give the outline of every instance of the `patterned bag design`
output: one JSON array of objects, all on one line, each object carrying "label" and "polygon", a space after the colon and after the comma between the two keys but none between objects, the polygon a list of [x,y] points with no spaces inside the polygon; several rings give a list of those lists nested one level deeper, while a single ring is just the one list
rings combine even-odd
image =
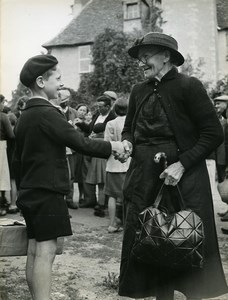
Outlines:
[{"label": "patterned bag design", "polygon": [[204,233],[202,220],[200,218],[196,213],[191,210],[185,209],[183,200],[178,186],[177,186],[180,197],[181,210],[173,214],[169,214],[163,211],[158,208],[161,200],[164,184],[163,184],[153,206],[147,208],[139,214],[139,230],[136,234],[136,239],[132,249],[132,253],[133,257],[144,263],[158,265],[176,269],[194,267],[203,268],[203,251]]}]

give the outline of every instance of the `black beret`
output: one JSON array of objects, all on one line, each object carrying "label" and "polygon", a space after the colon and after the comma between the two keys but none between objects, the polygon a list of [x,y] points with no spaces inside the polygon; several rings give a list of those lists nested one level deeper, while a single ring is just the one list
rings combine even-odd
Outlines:
[{"label": "black beret", "polygon": [[28,87],[30,87],[33,82],[35,81],[38,76],[40,76],[50,69],[54,67],[58,63],[57,59],[53,56],[48,54],[44,55],[38,55],[31,58],[25,63],[20,73],[20,80],[22,84]]}]

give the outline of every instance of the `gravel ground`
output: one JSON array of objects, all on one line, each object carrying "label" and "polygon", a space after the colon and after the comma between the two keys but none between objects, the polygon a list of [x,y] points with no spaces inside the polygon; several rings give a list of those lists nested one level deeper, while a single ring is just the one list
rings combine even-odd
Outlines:
[{"label": "gravel ground", "polygon": [[[69,210],[72,217],[72,224],[74,235],[65,239],[63,254],[57,256],[53,268],[53,275],[52,300],[127,300],[131,298],[117,296],[117,289],[116,291],[119,268],[121,248],[122,233],[109,234],[107,231],[108,221],[108,217],[103,218],[95,217],[92,209]],[[24,273],[26,257],[22,256],[18,257],[0,257],[0,300],[27,300],[31,299],[29,295]],[[225,209],[225,205],[220,200],[218,194],[214,195],[215,212],[219,242],[223,264],[227,280],[228,282],[228,235],[221,234],[221,227],[225,225],[228,227],[228,223],[222,223],[216,213]],[[214,299],[219,300],[228,300],[228,294]],[[18,219],[22,218],[18,215],[8,215],[7,218],[14,218]],[[180,294],[176,292],[176,299],[181,300],[185,298]]]}]

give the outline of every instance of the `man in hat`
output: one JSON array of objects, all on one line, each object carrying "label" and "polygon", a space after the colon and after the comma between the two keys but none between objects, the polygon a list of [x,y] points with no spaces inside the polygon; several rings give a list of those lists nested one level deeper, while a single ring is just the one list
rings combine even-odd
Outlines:
[{"label": "man in hat", "polygon": [[[78,207],[77,203],[74,201],[73,197],[74,193],[74,189],[75,171],[77,167],[76,164],[76,153],[74,150],[67,147],[66,150],[70,174],[70,191],[66,196],[66,201],[68,208],[75,209],[79,208]],[[70,107],[69,103],[71,95],[69,90],[67,89],[61,89],[59,92],[60,105],[61,109],[65,116],[67,120],[70,124],[73,124],[75,119],[79,116],[78,115],[76,109]]]},{"label": "man in hat", "polygon": [[112,100],[112,106],[114,103],[117,99],[117,94],[113,91],[106,91],[105,90],[104,95],[109,96]]},{"label": "man in hat", "polygon": [[69,176],[66,158],[66,146],[86,155],[107,158],[111,155],[112,150],[117,151],[123,151],[122,143],[118,142],[108,142],[85,138],[70,125],[63,114],[58,108],[51,104],[49,100],[57,98],[59,92],[63,87],[57,59],[53,55],[38,55],[29,59],[22,68],[20,75],[20,82],[32,90],[32,96],[28,101],[25,108],[16,125],[15,129],[16,145],[14,163],[15,175],[19,192],[17,203],[25,219],[28,237],[28,245],[26,271],[27,281],[33,300],[50,300],[52,265],[55,259],[58,237],[71,235],[72,233],[67,206],[65,200],[65,196],[69,191]]},{"label": "man in hat", "polygon": [[[218,183],[219,183],[223,182],[226,176],[226,170],[228,163],[228,151],[227,147],[228,143],[228,139],[227,116],[226,116],[228,104],[228,96],[226,95],[222,95],[217,97],[213,100],[216,111],[224,132],[224,142],[217,148],[215,152],[216,156],[216,164]],[[221,221],[228,221],[228,209],[224,212],[220,212],[217,214],[221,217]],[[222,228],[222,231],[226,231],[227,229]]]},{"label": "man in hat", "polygon": [[74,108],[70,107],[69,103],[71,95],[69,90],[67,89],[63,89],[59,91],[60,103],[60,107],[61,105],[62,110],[66,117],[68,121],[73,122],[77,117],[77,112]]},{"label": "man in hat", "polygon": [[[119,295],[134,298],[144,298],[156,295],[156,300],[173,300],[175,289],[186,295],[188,300],[215,297],[228,292],[219,252],[215,226],[213,204],[208,174],[205,160],[223,141],[223,131],[212,103],[207,94],[201,82],[196,78],[179,73],[177,67],[184,63],[184,58],[178,50],[178,42],[172,37],[163,33],[151,32],[136,41],[128,51],[129,55],[138,60],[139,67],[144,71],[145,81],[136,84],[133,88],[130,96],[128,110],[122,134],[122,138],[126,153],[118,157],[123,162],[132,152],[132,160],[126,175],[124,186],[124,202],[126,206],[126,214],[123,240],[119,282]],[[138,227],[138,216],[144,209],[153,204],[163,183],[164,183],[164,195],[162,203],[170,213],[179,211],[178,199],[176,185],[178,185],[187,208],[196,212],[200,217],[205,225],[203,255],[205,263],[201,269],[181,270],[172,270],[169,265],[161,266],[151,261],[141,262],[139,258],[132,255],[132,248],[134,244]],[[159,164],[155,158],[164,153],[167,158],[167,166],[163,159]]]}]

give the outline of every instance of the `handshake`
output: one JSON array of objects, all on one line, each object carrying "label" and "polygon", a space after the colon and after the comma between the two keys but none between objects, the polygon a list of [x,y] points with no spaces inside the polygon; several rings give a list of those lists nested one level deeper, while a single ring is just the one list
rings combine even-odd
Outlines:
[{"label": "handshake", "polygon": [[112,154],[116,160],[118,160],[122,163],[126,162],[130,156],[132,152],[133,146],[132,148],[132,143],[126,140],[125,140],[121,142],[119,141],[113,141],[111,142],[112,150]]}]

